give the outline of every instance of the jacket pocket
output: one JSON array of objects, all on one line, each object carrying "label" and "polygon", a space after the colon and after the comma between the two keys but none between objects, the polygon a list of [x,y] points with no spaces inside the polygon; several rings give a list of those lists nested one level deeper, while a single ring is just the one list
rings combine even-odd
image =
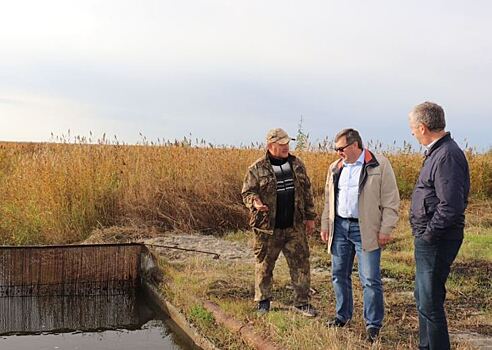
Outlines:
[{"label": "jacket pocket", "polygon": [[433,216],[434,212],[435,213],[437,205],[439,204],[439,199],[436,197],[426,197],[428,198],[424,198],[424,210],[426,215],[429,216]]}]

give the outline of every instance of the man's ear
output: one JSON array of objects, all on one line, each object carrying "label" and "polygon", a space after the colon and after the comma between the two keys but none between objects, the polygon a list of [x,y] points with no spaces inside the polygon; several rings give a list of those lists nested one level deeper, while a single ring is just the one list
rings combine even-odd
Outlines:
[{"label": "man's ear", "polygon": [[428,128],[425,124],[421,123],[420,123],[418,127],[422,134],[425,135],[429,133],[429,129]]}]

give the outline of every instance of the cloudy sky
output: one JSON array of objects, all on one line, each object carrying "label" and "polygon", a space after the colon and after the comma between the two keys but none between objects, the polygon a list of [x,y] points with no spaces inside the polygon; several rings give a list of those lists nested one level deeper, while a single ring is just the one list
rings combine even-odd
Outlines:
[{"label": "cloudy sky", "polygon": [[364,139],[379,140],[388,144],[412,140],[408,127],[407,114],[413,105],[426,100],[438,102],[445,108],[449,130],[457,141],[485,149],[492,146],[492,20],[492,4],[488,1],[438,1],[340,0],[334,1],[182,0],[178,1],[138,0],[83,0],[17,0],[3,3],[0,13],[0,141],[48,141],[52,133],[88,136],[90,130],[95,136],[105,134],[130,143],[138,142],[143,134],[150,140],[180,138],[190,135],[217,144],[245,144],[262,141],[268,128],[281,126],[294,135],[302,114],[304,129],[313,141],[333,136],[342,127],[358,128]]}]

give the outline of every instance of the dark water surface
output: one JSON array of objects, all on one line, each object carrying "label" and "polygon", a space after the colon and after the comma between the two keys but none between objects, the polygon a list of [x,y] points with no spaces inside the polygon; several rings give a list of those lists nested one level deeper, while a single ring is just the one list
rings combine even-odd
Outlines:
[{"label": "dark water surface", "polygon": [[50,297],[20,297],[0,298],[0,350],[64,350],[87,349],[91,350],[168,349],[185,350],[193,348],[186,339],[178,335],[177,328],[168,317],[148,302],[146,298],[141,291],[129,291],[125,294],[109,296],[98,295],[94,296]]}]

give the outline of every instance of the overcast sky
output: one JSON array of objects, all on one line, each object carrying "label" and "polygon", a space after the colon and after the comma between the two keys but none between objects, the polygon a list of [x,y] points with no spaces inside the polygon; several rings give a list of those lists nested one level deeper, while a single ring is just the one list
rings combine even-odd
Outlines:
[{"label": "overcast sky", "polygon": [[49,141],[51,133],[88,136],[90,130],[96,136],[104,133],[130,143],[139,142],[141,133],[151,140],[180,138],[190,135],[217,144],[246,144],[262,141],[268,128],[282,127],[294,135],[302,114],[304,129],[313,141],[334,135],[343,127],[356,127],[365,139],[401,144],[412,140],[406,115],[415,104],[428,100],[441,104],[446,112],[448,129],[461,145],[467,143],[482,149],[492,146],[492,3],[488,1],[392,1],[386,0],[362,1],[192,0],[167,1],[87,0],[3,1],[0,13],[0,141]]}]

